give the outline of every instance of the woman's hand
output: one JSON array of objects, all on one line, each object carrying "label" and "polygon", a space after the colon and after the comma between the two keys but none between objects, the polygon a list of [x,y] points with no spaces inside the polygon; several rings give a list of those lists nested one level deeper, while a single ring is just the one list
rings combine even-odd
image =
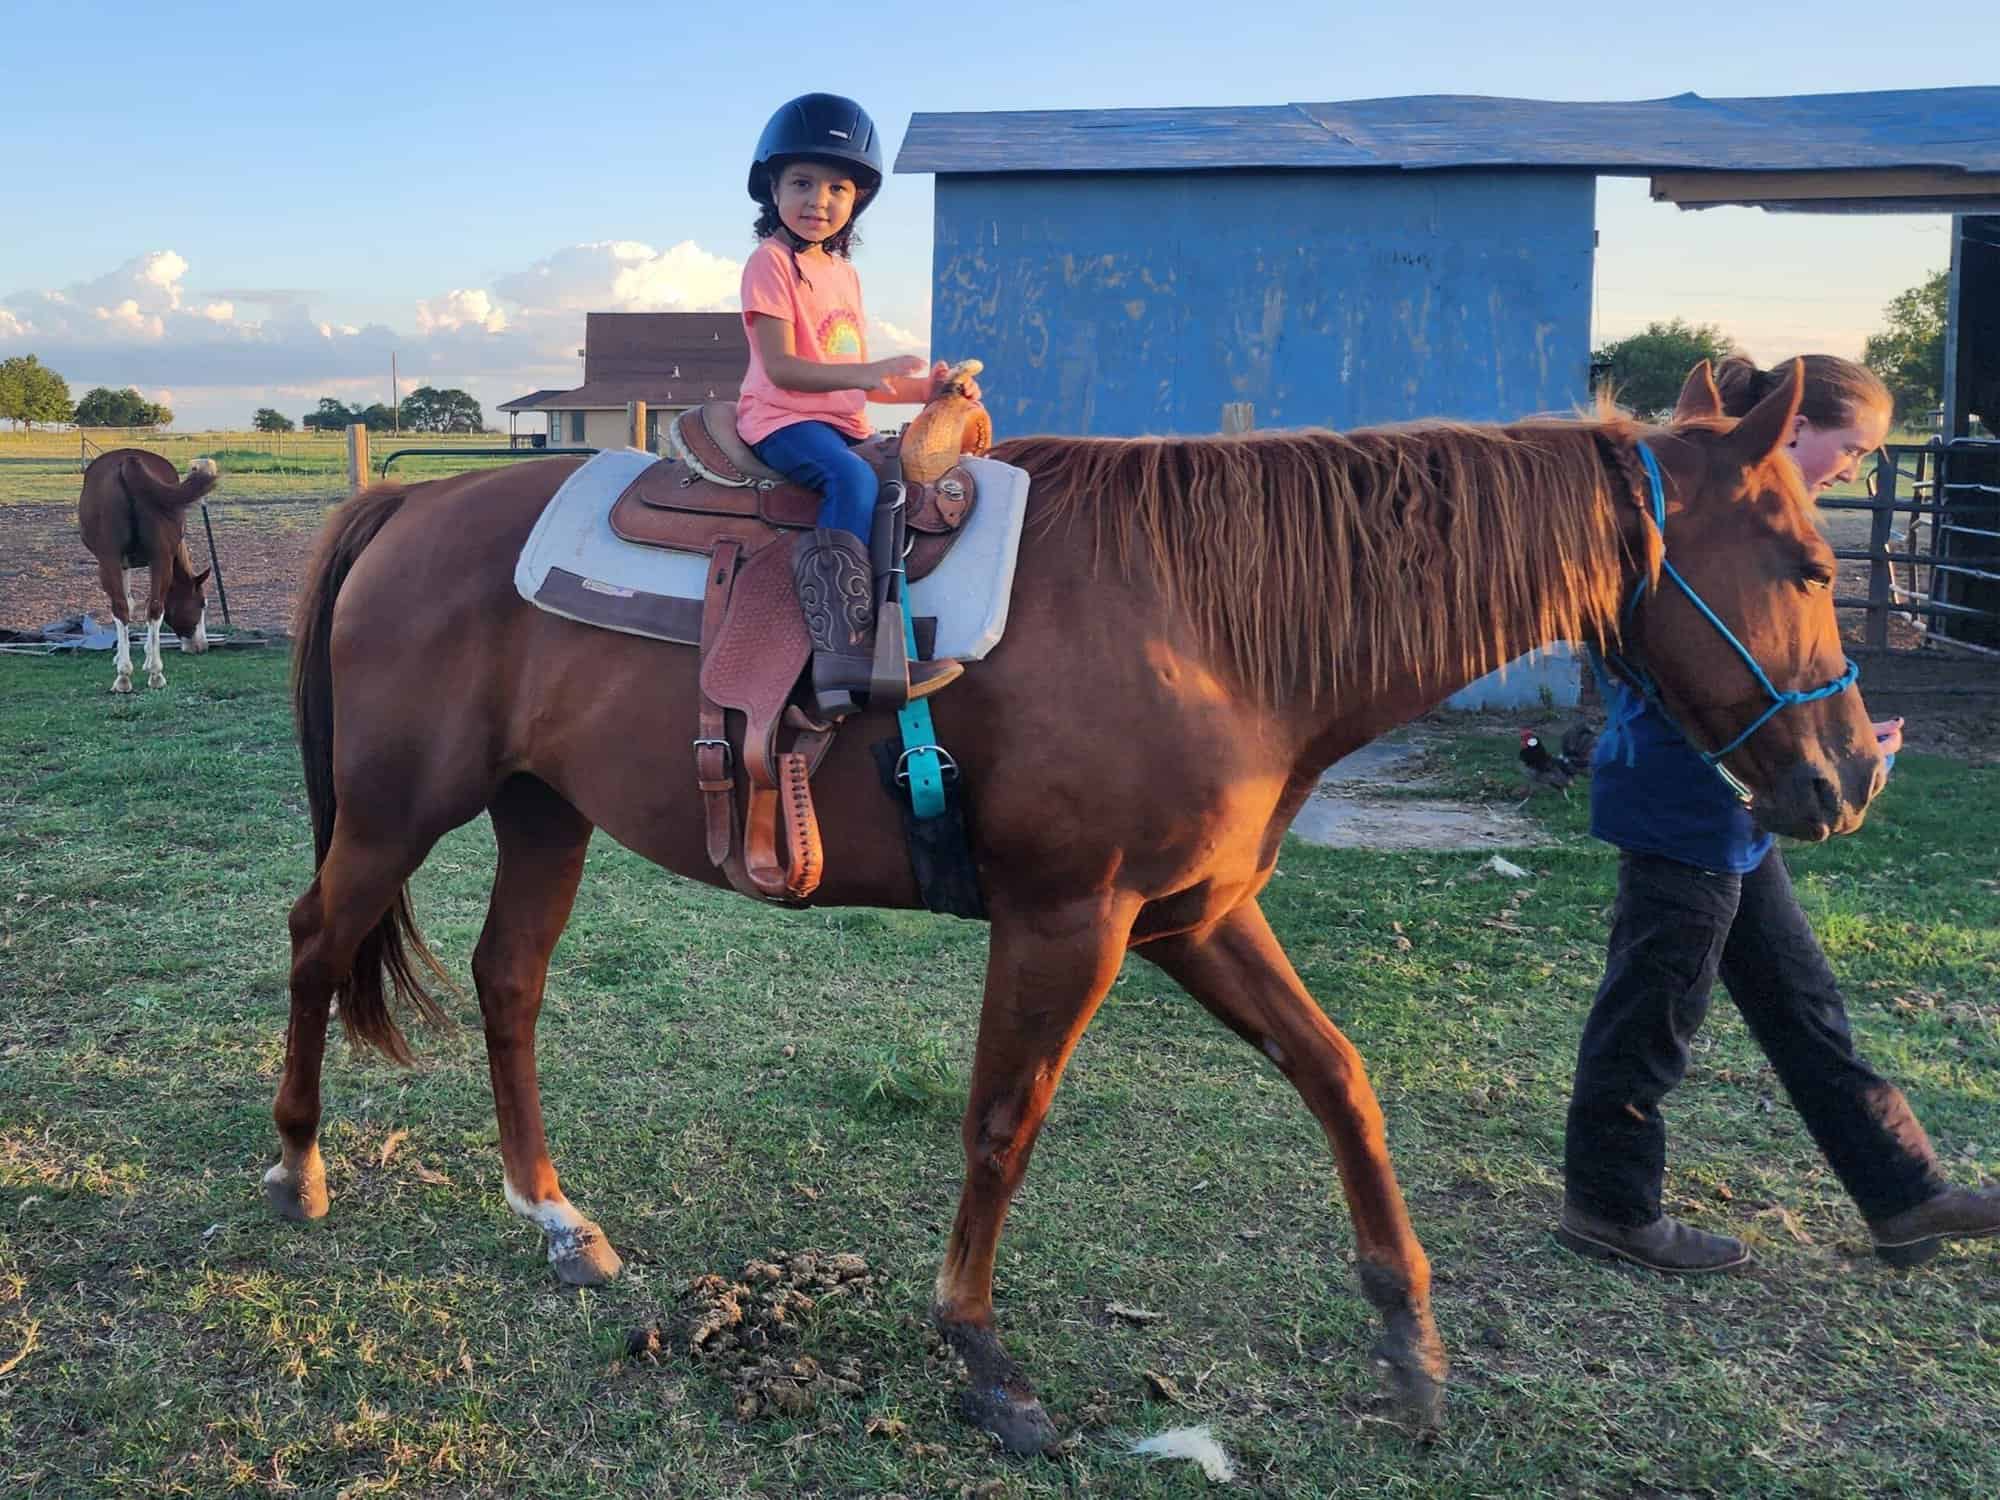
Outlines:
[{"label": "woman's hand", "polygon": [[1878,750],[1886,757],[1892,757],[1898,753],[1902,747],[1904,718],[1898,717],[1890,720],[1874,722],[1872,726],[1878,743]]}]

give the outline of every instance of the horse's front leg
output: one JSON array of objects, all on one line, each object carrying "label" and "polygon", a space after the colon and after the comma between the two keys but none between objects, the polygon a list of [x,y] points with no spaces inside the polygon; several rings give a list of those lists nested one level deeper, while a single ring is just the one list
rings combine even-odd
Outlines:
[{"label": "horse's front leg", "polygon": [[129,609],[126,572],[120,560],[99,563],[100,584],[110,604],[115,623],[116,633],[113,692],[123,694],[132,692],[132,667],[129,632]]},{"label": "horse's front leg", "polygon": [[147,632],[144,663],[149,687],[157,689],[166,685],[159,640],[161,633],[166,598],[172,574],[172,558],[170,554],[163,562],[157,561],[152,565],[147,612]]},{"label": "horse's front leg", "polygon": [[1007,1212],[1021,1181],[1065,1064],[1118,971],[1137,904],[1101,898],[1051,910],[993,914],[986,983],[968,1105],[962,1130],[967,1170],[949,1246],[936,1281],[934,1315],[939,1331],[967,1366],[971,1384],[961,1403],[966,1416],[1016,1454],[1043,1451],[1057,1435],[1026,1376],[1002,1346],[994,1326],[992,1287],[997,1244]]},{"label": "horse's front leg", "polygon": [[1250,899],[1205,931],[1146,945],[1139,950],[1235,1032],[1262,1050],[1292,1083],[1321,1124],[1333,1149],[1352,1217],[1362,1291],[1385,1318],[1386,1331],[1375,1352],[1407,1421],[1420,1428],[1434,1427],[1441,1410],[1448,1363],[1430,1311],[1428,1262],[1412,1228],[1388,1155],[1382,1115],[1356,1048],[1326,1017],[1301,983],[1256,902]]}]

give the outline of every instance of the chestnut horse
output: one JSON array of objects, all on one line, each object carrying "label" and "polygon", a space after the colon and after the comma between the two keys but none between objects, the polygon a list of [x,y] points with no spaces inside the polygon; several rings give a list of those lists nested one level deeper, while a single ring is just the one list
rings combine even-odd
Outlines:
[{"label": "chestnut horse", "polygon": [[212,459],[196,459],[184,483],[167,460],[144,450],[127,448],[106,451],[91,462],[85,472],[78,508],[81,538],[98,563],[100,583],[110,602],[117,630],[113,693],[132,692],[127,568],[148,570],[150,578],[146,610],[147,632],[144,663],[149,687],[165,687],[159,642],[162,619],[173,628],[184,653],[206,652],[204,584],[211,570],[194,573],[183,535],[187,509],[214,487],[219,475]]},{"label": "chestnut horse", "polygon": [[[1435,1420],[1447,1363],[1430,1311],[1429,1270],[1393,1174],[1380,1110],[1356,1050],[1305,990],[1258,906],[1288,826],[1327,765],[1520,653],[1559,640],[1602,642],[1645,667],[1692,736],[1720,746],[1766,705],[1749,667],[1678,589],[1648,588],[1621,623],[1623,601],[1664,572],[1642,440],[1662,469],[1667,548],[1680,573],[1785,691],[1836,680],[1843,659],[1829,590],[1833,562],[1781,447],[1800,397],[1798,376],[1738,424],[1723,419],[1704,368],[1670,428],[1644,429],[1625,417],[1171,439],[1023,438],[994,452],[1033,477],[1006,638],[934,702],[941,731],[962,768],[977,867],[990,915],[989,959],[963,1132],[965,1184],[935,1287],[934,1318],[971,1373],[966,1414],[1018,1452],[1042,1447],[1054,1429],[995,1330],[992,1289],[997,1240],[1066,1062],[1129,951],[1138,951],[1273,1062],[1325,1129],[1352,1215],[1361,1287],[1387,1324],[1376,1354],[1408,1418]],[[495,1097],[507,1203],[542,1229],[556,1274],[567,1284],[600,1284],[621,1266],[603,1232],[564,1197],[545,1145],[534,1034],[551,953],[571,911],[593,828],[686,878],[722,884],[708,858],[690,743],[697,738],[696,653],[569,623],[523,603],[511,582],[517,551],[573,462],[557,460],[356,495],[329,519],[309,568],[298,613],[294,697],[319,864],[291,915],[290,1022],[274,1112],[283,1156],[263,1179],[273,1209],[300,1220],[327,1212],[319,1082],[331,1003],[352,1039],[407,1058],[385,989],[441,1020],[421,973],[442,974],[415,928],[405,884],[441,835],[486,811],[499,844],[490,910],[472,960]],[[1810,840],[1857,828],[1884,772],[1859,693],[1841,690],[1775,715],[1727,757],[1767,827]],[[868,749],[894,728],[878,713],[848,725],[817,774],[828,863],[818,905],[918,906],[900,825]]]}]

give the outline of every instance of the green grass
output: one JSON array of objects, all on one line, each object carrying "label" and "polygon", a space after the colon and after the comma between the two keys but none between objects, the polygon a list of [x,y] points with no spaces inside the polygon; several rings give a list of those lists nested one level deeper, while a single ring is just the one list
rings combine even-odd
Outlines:
[{"label": "green grass", "polygon": [[[1421,1445],[1382,1420],[1347,1222],[1320,1133],[1276,1074],[1143,963],[1130,964],[1075,1058],[1001,1251],[1002,1320],[1066,1431],[1101,1388],[1108,1416],[1061,1460],[1006,1461],[958,1423],[929,1360],[923,1313],[961,1175],[957,1130],[981,982],[983,928],[906,913],[773,911],[676,881],[601,840],[552,973],[540,1044],[551,1141],[568,1190],[627,1256],[628,1277],[581,1296],[553,1286],[535,1234],[501,1204],[495,1129],[477,1030],[420,1039],[426,1062],[407,1074],[330,1046],[324,1135],[334,1212],[308,1229],[267,1219],[255,1181],[275,1151],[267,1110],[283,1047],[286,908],[309,876],[310,848],[276,654],[182,660],[168,690],[113,699],[102,660],[0,659],[0,1367],[0,1494],[596,1495],[1204,1495],[1198,1471],[1126,1458],[1122,1440],[1174,1424],[1210,1422],[1258,1493],[1292,1496],[1991,1496],[2000,1490],[2000,1257],[1961,1249],[1916,1274],[1886,1271],[1729,1007],[1720,1003],[1672,1110],[1671,1209],[1754,1241],[1756,1273],[1675,1283],[1571,1259],[1549,1239],[1574,1038],[1597,975],[1612,861],[1581,835],[1582,800],[1534,799],[1558,843],[1518,855],[1532,882],[1480,877],[1480,855],[1337,853],[1288,844],[1266,903],[1304,978],[1368,1057],[1456,1366],[1446,1432]],[[1867,1055],[1901,1081],[1961,1179],[2000,1167],[1995,976],[2000,967],[2000,774],[1909,754],[1863,835],[1794,856],[1799,885],[1841,972]],[[626,1330],[669,1317],[691,1276],[802,1246],[861,1252],[888,1280],[881,1296],[815,1317],[807,1347],[863,1360],[865,1396],[808,1418],[739,1425],[727,1389],[669,1347],[658,1364],[623,1357]],[[482,917],[491,839],[481,824],[447,838],[415,883],[425,932],[461,979]],[[1510,736],[1460,735],[1437,756],[1453,787],[1516,796]],[[686,775],[680,760],[635,748],[634,775]],[[1164,1314],[1139,1326],[1105,1316],[1111,1300]],[[1148,1391],[1148,1369],[1179,1384],[1179,1407]],[[874,1416],[907,1423],[903,1437],[867,1436]]]},{"label": "green grass", "polygon": [[[340,498],[347,492],[345,435],[312,433],[266,434],[251,432],[188,433],[91,430],[92,452],[123,446],[140,447],[168,459],[183,473],[197,457],[214,457],[223,477],[210,503],[286,499]],[[77,432],[34,431],[0,432],[0,505],[74,503],[83,466]],[[448,435],[371,433],[370,464],[376,472],[387,455],[402,447],[505,447],[507,438],[500,434]],[[410,480],[432,479],[471,469],[504,465],[509,459],[441,456],[398,459],[390,476]]]}]

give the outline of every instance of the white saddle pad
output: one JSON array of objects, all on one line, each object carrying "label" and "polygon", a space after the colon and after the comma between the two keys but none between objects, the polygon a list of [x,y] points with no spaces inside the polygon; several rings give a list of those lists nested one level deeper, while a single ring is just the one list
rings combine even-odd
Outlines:
[{"label": "white saddle pad", "polygon": [[[602,451],[577,469],[550,500],[524,545],[515,569],[516,590],[531,604],[568,618],[582,619],[537,597],[553,567],[580,577],[586,590],[618,598],[644,594],[697,601],[704,597],[706,556],[629,543],[614,535],[607,521],[612,504],[641,472],[661,460],[638,449]],[[909,586],[911,614],[937,620],[933,657],[978,660],[989,652],[1004,632],[1029,486],[1026,471],[988,459],[964,458],[977,483],[977,501],[957,541],[934,571]]]}]

